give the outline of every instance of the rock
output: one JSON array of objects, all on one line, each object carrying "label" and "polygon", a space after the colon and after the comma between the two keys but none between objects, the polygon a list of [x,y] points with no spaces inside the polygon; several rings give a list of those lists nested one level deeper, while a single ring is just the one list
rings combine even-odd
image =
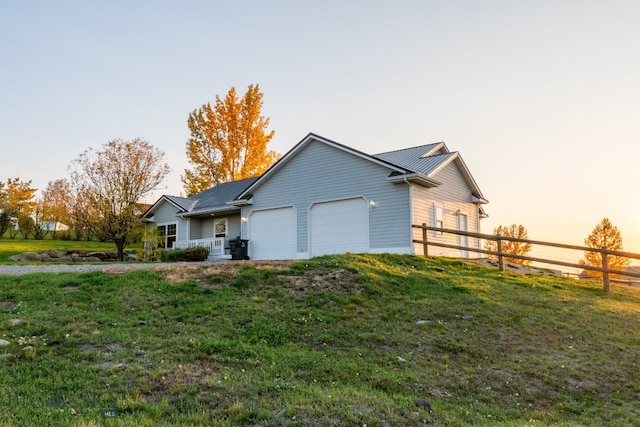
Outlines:
[{"label": "rock", "polygon": [[15,318],[11,318],[13,319],[9,319],[8,321],[11,327],[12,326],[17,326],[22,324],[25,322],[21,319]]},{"label": "rock", "polygon": [[13,354],[11,353],[3,353],[5,354],[0,354],[0,359],[3,359],[8,358],[13,356]]},{"label": "rock", "polygon": [[414,399],[415,406],[422,407],[426,412],[431,413],[432,413],[432,409],[430,403],[423,399],[418,398]]},{"label": "rock", "polygon": [[11,260],[16,261],[38,262],[42,261],[42,256],[39,254],[35,252],[26,252],[21,254],[11,257]]},{"label": "rock", "polygon": [[104,252],[90,252],[85,255],[88,257],[95,257],[100,259],[101,260],[109,259],[106,253]]},{"label": "rock", "polygon": [[407,361],[407,360],[399,356],[397,358],[398,362],[402,363],[406,363]]},{"label": "rock", "polygon": [[10,343],[9,341],[2,339],[0,339],[0,347],[4,346],[8,346]]},{"label": "rock", "polygon": [[86,256],[84,259],[85,262],[90,262],[94,263],[97,262],[102,262],[102,259],[98,257],[92,256]]}]

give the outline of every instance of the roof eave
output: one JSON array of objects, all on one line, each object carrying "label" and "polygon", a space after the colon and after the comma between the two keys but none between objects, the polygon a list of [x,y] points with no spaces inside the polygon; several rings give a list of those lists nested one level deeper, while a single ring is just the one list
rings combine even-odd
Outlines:
[{"label": "roof eave", "polygon": [[209,216],[214,216],[215,214],[230,213],[239,213],[239,208],[235,206],[226,206],[222,207],[219,207],[207,209],[204,209],[196,211],[185,212],[178,215],[184,218],[188,217]]},{"label": "roof eave", "polygon": [[229,205],[239,207],[251,205],[253,204],[253,201],[251,197],[243,199],[235,200],[226,203]]},{"label": "roof eave", "polygon": [[488,200],[481,197],[477,197],[473,195],[472,196],[472,203],[479,204],[488,204],[489,202]]},{"label": "roof eave", "polygon": [[423,174],[417,173],[412,173],[410,174],[405,174],[389,176],[387,179],[390,182],[395,184],[406,183],[415,183],[429,188],[438,186],[442,184],[442,182],[429,177]]}]

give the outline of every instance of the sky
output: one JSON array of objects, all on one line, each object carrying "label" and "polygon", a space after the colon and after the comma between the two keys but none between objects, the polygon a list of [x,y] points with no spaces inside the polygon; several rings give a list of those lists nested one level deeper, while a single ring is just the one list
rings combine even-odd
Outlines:
[{"label": "sky", "polygon": [[201,0],[21,1],[0,0],[0,181],[17,176],[43,190],[49,181],[68,177],[67,166],[87,148],[100,149],[108,140],[142,137],[164,152],[172,171],[161,188],[147,197],[151,203],[163,194],[182,195],[180,176],[189,165],[185,152],[189,132],[186,123],[189,113],[225,94],[234,86],[241,95],[250,84],[258,84],[263,94],[263,111],[276,135],[268,147],[283,154],[311,132],[370,154],[443,141],[452,152],[458,150],[489,203],[481,231],[491,233],[498,225],[523,224],[531,239],[579,245],[605,216],[621,231],[625,250],[640,253],[640,24],[640,2],[619,0],[455,1],[418,0],[232,1]]}]

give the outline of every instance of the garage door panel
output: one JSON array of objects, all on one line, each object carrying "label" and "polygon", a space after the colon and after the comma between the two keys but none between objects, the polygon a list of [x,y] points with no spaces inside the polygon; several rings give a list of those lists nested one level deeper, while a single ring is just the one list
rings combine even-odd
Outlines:
[{"label": "garage door panel", "polygon": [[311,242],[311,248],[312,256],[350,252],[367,252],[369,247],[369,216],[367,200],[360,198],[345,200],[319,203],[314,205],[310,210]]},{"label": "garage door panel", "polygon": [[297,254],[297,227],[296,212],[293,207],[274,209],[254,212],[250,215],[249,222],[249,251],[251,259],[260,260],[295,259]]}]

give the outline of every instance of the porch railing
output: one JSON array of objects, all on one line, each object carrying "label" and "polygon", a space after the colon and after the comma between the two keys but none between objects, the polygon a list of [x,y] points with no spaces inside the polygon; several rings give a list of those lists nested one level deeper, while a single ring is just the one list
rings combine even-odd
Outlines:
[{"label": "porch railing", "polygon": [[209,249],[209,258],[225,258],[225,240],[222,236],[218,238],[200,239],[184,241],[178,241],[174,242],[174,247],[178,249],[186,249],[200,246],[205,247]]}]

